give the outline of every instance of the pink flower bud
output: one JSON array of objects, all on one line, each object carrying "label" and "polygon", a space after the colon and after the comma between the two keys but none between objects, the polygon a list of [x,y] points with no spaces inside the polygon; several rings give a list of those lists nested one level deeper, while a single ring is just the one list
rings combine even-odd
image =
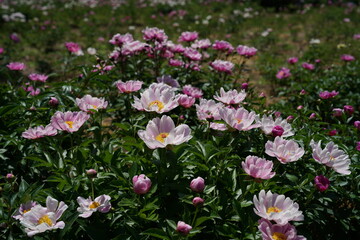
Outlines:
[{"label": "pink flower bud", "polygon": [[280,117],[282,113],[278,111],[277,110],[274,114],[276,118],[279,118]]},{"label": "pink flower bud", "polygon": [[315,119],[316,117],[316,113],[312,113],[309,117],[309,119]]},{"label": "pink flower bud", "polygon": [[90,170],[86,170],[86,173],[89,178],[95,178],[97,175],[97,171],[94,169],[88,169]]},{"label": "pink flower bud", "polygon": [[360,142],[357,142],[356,150],[360,151]]},{"label": "pink flower bud", "polygon": [[291,122],[294,118],[294,116],[290,115],[286,118],[287,122]]},{"label": "pink flower bud", "polygon": [[145,194],[150,190],[152,183],[150,179],[146,176],[143,174],[142,174],[138,176],[137,175],[133,177],[132,181],[133,183],[133,189],[135,193],[141,195],[141,194]]},{"label": "pink flower bud", "polygon": [[5,178],[6,178],[6,181],[10,182],[10,183],[14,181],[15,180],[15,176],[11,173],[8,173]]},{"label": "pink flower bud", "polygon": [[335,108],[331,111],[333,111],[333,116],[336,117],[341,117],[343,114],[343,110],[339,108]]},{"label": "pink flower bud", "polygon": [[360,130],[360,121],[355,121],[354,124],[355,127],[359,130]]},{"label": "pink flower bud", "polygon": [[195,197],[192,201],[192,202],[195,207],[201,207],[204,203],[204,199],[203,199],[199,197]]},{"label": "pink flower bud", "polygon": [[305,95],[307,93],[303,88],[300,92],[300,95]]},{"label": "pink flower bud", "polygon": [[192,180],[190,184],[190,188],[195,192],[202,192],[204,190],[205,186],[205,182],[203,178],[199,177],[196,177],[198,178]]},{"label": "pink flower bud", "polygon": [[299,110],[303,109],[303,106],[301,105],[300,104],[297,108],[297,110]]},{"label": "pink flower bud", "polygon": [[190,108],[195,102],[196,99],[193,97],[183,94],[182,94],[178,100],[179,105],[180,105],[186,108]]},{"label": "pink flower bud", "polygon": [[184,222],[180,221],[178,221],[176,231],[183,235],[188,235],[189,233],[192,229],[192,227]]},{"label": "pink flower bud", "polygon": [[337,130],[333,130],[329,131],[328,135],[331,136],[337,135],[338,131],[337,133]]},{"label": "pink flower bud", "polygon": [[284,130],[281,126],[277,125],[275,127],[274,126],[272,130],[272,134],[274,137],[278,136],[282,136],[282,135],[284,132]]},{"label": "pink flower bud", "polygon": [[343,108],[345,112],[346,113],[350,115],[352,115],[354,112],[354,107],[350,105],[345,105]]},{"label": "pink flower bud", "polygon": [[248,83],[242,83],[241,88],[242,89],[247,90],[249,85]]},{"label": "pink flower bud", "polygon": [[324,176],[322,175],[318,175],[320,176],[316,176],[314,180],[315,184],[315,187],[321,192],[322,192],[328,189],[329,185],[330,185],[330,181]]},{"label": "pink flower bud", "polygon": [[53,97],[51,97],[49,101],[49,105],[53,107],[54,107],[58,106],[59,102],[57,98]]}]

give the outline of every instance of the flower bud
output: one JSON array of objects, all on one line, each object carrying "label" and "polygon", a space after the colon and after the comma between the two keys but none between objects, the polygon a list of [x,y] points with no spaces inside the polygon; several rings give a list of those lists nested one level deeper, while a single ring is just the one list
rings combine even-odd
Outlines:
[{"label": "flower bud", "polygon": [[150,179],[143,174],[142,174],[138,176],[137,175],[133,177],[132,181],[133,183],[133,189],[135,193],[141,195],[141,194],[145,194],[150,190],[151,186],[152,183]]},{"label": "flower bud", "polygon": [[329,131],[328,135],[331,136],[337,135],[338,131],[337,133],[337,130],[333,130]]},{"label": "flower bud", "polygon": [[287,122],[291,122],[294,118],[294,116],[290,115],[286,118]]},{"label": "flower bud", "polygon": [[8,173],[5,178],[7,178],[5,179],[9,182],[13,182],[15,180],[15,176],[11,173]]},{"label": "flower bud", "polygon": [[345,105],[343,108],[345,112],[346,113],[350,115],[352,115],[354,112],[354,107],[350,105]]},{"label": "flower bud", "polygon": [[360,151],[360,142],[357,142],[356,150]]},{"label": "flower bud", "polygon": [[322,192],[328,189],[329,185],[330,185],[330,181],[324,176],[322,175],[318,175],[320,176],[316,176],[314,180],[315,184],[315,187],[321,192]]},{"label": "flower bud", "polygon": [[272,130],[272,134],[274,137],[278,136],[282,136],[284,132],[284,131],[283,127],[282,127],[278,125],[274,126]]},{"label": "flower bud", "polygon": [[343,113],[343,110],[339,108],[335,108],[331,111],[333,111],[333,116],[336,117],[341,117]]},{"label": "flower bud", "polygon": [[360,121],[355,121],[354,124],[355,127],[359,130],[360,130]]},{"label": "flower bud", "polygon": [[53,97],[51,97],[49,101],[49,105],[53,107],[54,107],[58,106],[59,102],[57,98]]},{"label": "flower bud", "polygon": [[316,113],[312,113],[309,117],[309,119],[315,119],[316,117]]},{"label": "flower bud", "polygon": [[189,233],[192,229],[192,227],[184,222],[182,221],[178,221],[176,231],[183,235],[188,235]]},{"label": "flower bud", "polygon": [[203,206],[204,202],[204,199],[203,199],[199,197],[195,197],[192,201],[192,202],[195,207],[199,207]]},{"label": "flower bud", "polygon": [[90,170],[86,170],[86,173],[89,178],[93,178],[97,177],[97,171],[94,169],[88,169]]},{"label": "flower bud", "polygon": [[248,83],[242,83],[241,88],[242,89],[247,90],[249,85]]},{"label": "flower bud", "polygon": [[198,178],[192,180],[190,184],[190,188],[195,192],[202,192],[204,190],[205,186],[205,182],[203,178],[199,177],[196,177]]},{"label": "flower bud", "polygon": [[303,89],[300,91],[300,95],[305,95],[306,93],[307,92]]},{"label": "flower bud", "polygon": [[276,118],[279,118],[280,117],[282,113],[278,111],[277,110],[274,114]]},{"label": "flower bud", "polygon": [[299,110],[303,109],[303,106],[301,105],[300,104],[297,108],[297,110]]}]

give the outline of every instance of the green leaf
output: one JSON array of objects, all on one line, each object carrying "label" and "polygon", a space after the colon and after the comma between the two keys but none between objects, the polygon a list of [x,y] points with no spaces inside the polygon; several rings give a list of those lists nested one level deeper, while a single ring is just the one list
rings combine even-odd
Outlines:
[{"label": "green leaf", "polygon": [[161,239],[170,240],[170,239],[164,231],[160,229],[152,228],[150,229],[149,229],[139,234],[142,235],[146,235],[154,237]]}]

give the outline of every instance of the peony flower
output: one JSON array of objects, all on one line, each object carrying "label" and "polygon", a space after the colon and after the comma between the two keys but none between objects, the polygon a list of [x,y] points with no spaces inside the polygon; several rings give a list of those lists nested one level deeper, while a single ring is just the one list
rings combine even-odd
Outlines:
[{"label": "peony flower", "polygon": [[144,110],[150,112],[154,112],[161,113],[168,112],[175,108],[179,105],[178,102],[180,95],[175,95],[175,89],[163,83],[152,83],[149,88],[144,91],[141,95],[140,99],[134,95],[135,102],[131,105],[138,110],[142,111]]},{"label": "peony flower", "polygon": [[40,126],[28,129],[22,133],[22,137],[28,139],[36,139],[41,138],[47,136],[54,136],[57,134],[57,130],[50,124],[46,126]]},{"label": "peony flower", "polygon": [[84,54],[81,48],[77,43],[73,42],[67,42],[66,41],[65,46],[70,53],[72,53],[77,56],[81,56],[84,55]]},{"label": "peony flower", "polygon": [[13,34],[10,34],[9,38],[15,43],[19,43],[21,40],[19,36],[15,33],[11,33]]},{"label": "peony flower", "polygon": [[351,55],[347,54],[345,54],[341,56],[341,60],[345,61],[346,62],[354,61],[355,59],[355,57]]},{"label": "peony flower", "polygon": [[195,207],[199,207],[203,206],[204,202],[204,199],[203,199],[199,197],[194,197],[192,201],[192,202]]},{"label": "peony flower", "polygon": [[304,154],[305,152],[295,141],[291,140],[286,140],[281,137],[277,136],[276,138],[275,136],[274,142],[268,141],[265,145],[265,149],[266,149],[265,153],[270,156],[275,157],[283,164],[296,161],[300,159]]},{"label": "peony flower", "polygon": [[23,219],[23,215],[28,212],[31,211],[32,208],[37,205],[37,203],[33,201],[29,201],[25,203],[20,205],[19,209],[18,209],[12,217],[17,220],[19,220]]},{"label": "peony flower", "polygon": [[28,77],[30,80],[35,81],[46,82],[46,81],[48,78],[48,76],[43,74],[39,74],[33,73],[28,76]]},{"label": "peony flower", "polygon": [[359,131],[360,129],[360,121],[355,121],[354,123],[354,127],[358,129]]},{"label": "peony flower", "polygon": [[290,69],[283,67],[282,67],[276,75],[276,78],[280,79],[284,79],[289,77],[291,76]]},{"label": "peony flower", "polygon": [[334,171],[344,175],[348,175],[351,173],[349,169],[350,164],[350,160],[348,155],[346,155],[344,151],[339,149],[337,145],[336,145],[332,142],[330,142],[326,145],[324,149],[321,148],[321,141],[317,142],[317,143],[313,140],[311,140],[310,145],[312,148],[313,152],[312,157],[313,155],[314,160],[327,166],[334,169]]},{"label": "peony flower", "polygon": [[213,47],[213,49],[220,51],[226,52],[228,53],[232,53],[234,51],[234,47],[228,42],[226,41],[222,41],[216,40],[212,47]]},{"label": "peony flower", "polygon": [[321,192],[322,192],[328,189],[328,188],[330,184],[330,183],[329,179],[322,175],[321,175],[314,177],[315,187]]},{"label": "peony flower", "polygon": [[247,90],[249,86],[249,84],[247,83],[242,83],[241,88],[242,89]]},{"label": "peony flower", "polygon": [[305,62],[301,64],[303,65],[301,66],[305,69],[312,70],[316,69],[314,68],[316,67],[312,64]]},{"label": "peony flower", "polygon": [[330,130],[328,133],[329,136],[334,136],[338,134],[337,130],[335,128],[334,130]]},{"label": "peony flower", "polygon": [[178,221],[176,231],[183,235],[188,235],[192,229],[192,227],[184,222],[182,221]]},{"label": "peony flower", "polygon": [[200,61],[202,57],[202,54],[195,49],[187,47],[183,53],[183,55],[193,61]]},{"label": "peony flower", "polygon": [[85,95],[82,99],[76,98],[76,104],[82,111],[87,112],[92,112],[89,110],[93,110],[97,111],[100,109],[106,109],[108,102],[103,98],[92,97],[91,95]]},{"label": "peony flower", "polygon": [[135,193],[140,195],[145,194],[150,190],[152,183],[150,179],[146,176],[143,174],[142,174],[138,176],[137,175],[132,178],[133,185],[133,189]]},{"label": "peony flower", "polygon": [[160,77],[157,77],[157,82],[159,83],[163,83],[175,88],[179,88],[180,86],[177,80],[172,78],[170,75],[164,75]]},{"label": "peony flower", "polygon": [[52,116],[51,120],[51,124],[55,129],[70,132],[74,132],[78,131],[83,124],[91,117],[87,114],[83,112],[72,112],[68,111],[64,113],[59,111],[58,111]]},{"label": "peony flower", "polygon": [[254,123],[254,121],[258,122],[258,117],[255,112],[249,112],[245,109],[241,107],[237,109],[235,109],[223,108],[219,110],[219,114],[222,120],[223,120],[231,127],[241,131],[247,131],[251,129],[260,127],[259,123],[252,124]]},{"label": "peony flower", "polygon": [[295,134],[292,132],[292,128],[291,125],[286,121],[288,120],[284,120],[281,118],[277,118],[274,120],[272,116],[268,116],[264,115],[260,121],[257,123],[261,124],[261,128],[266,135],[280,136],[285,137],[293,136]]},{"label": "peony flower", "polygon": [[190,96],[183,94],[181,94],[178,100],[179,105],[180,105],[186,108],[190,108],[194,104],[196,99]]},{"label": "peony flower", "polygon": [[203,93],[201,89],[194,87],[190,85],[185,85],[182,90],[184,94],[185,94],[192,97],[197,98],[201,98],[203,95]]},{"label": "peony flower", "polygon": [[46,207],[42,207],[41,205],[36,205],[29,211],[23,214],[23,218],[19,221],[25,227],[25,231],[30,238],[36,234],[44,232],[48,230],[58,229],[62,229],[65,227],[65,223],[63,221],[57,222],[57,220],[61,217],[63,213],[68,207],[64,202],[57,203],[59,202],[52,197],[48,196],[46,200]]},{"label": "peony flower", "polygon": [[225,91],[223,88],[224,87],[221,87],[220,92],[220,97],[218,94],[213,96],[215,100],[222,102],[222,103],[230,105],[231,104],[238,104],[242,102],[245,98],[247,94],[246,94],[245,90],[243,90],[240,92],[234,89],[235,90],[230,90],[226,92]]},{"label": "peony flower", "polygon": [[214,62],[210,63],[210,66],[215,70],[219,72],[224,72],[230,74],[232,73],[232,69],[234,68],[234,64],[232,62],[220,60],[215,60]]},{"label": "peony flower", "polygon": [[109,43],[115,45],[119,46],[120,48],[125,43],[133,42],[133,36],[131,34],[127,33],[123,35],[119,34],[114,35],[110,41],[109,39]]},{"label": "peony flower", "polygon": [[242,167],[245,172],[251,176],[255,178],[264,179],[269,179],[275,176],[275,172],[271,172],[273,167],[273,162],[265,159],[254,156],[247,156],[244,163],[243,161],[242,163]]},{"label": "peony flower", "polygon": [[129,56],[134,55],[144,50],[148,45],[139,41],[134,41],[130,42],[125,42],[121,50],[121,54],[125,56]]},{"label": "peony flower", "polygon": [[324,91],[319,93],[319,97],[322,99],[327,99],[332,98],[338,95],[339,93],[340,92],[336,92],[334,89],[332,92]]},{"label": "peony flower", "polygon": [[263,218],[258,221],[259,224],[258,228],[260,231],[262,236],[262,240],[306,240],[306,238],[305,237],[301,235],[297,235],[297,231],[296,231],[295,227],[288,223],[284,225],[277,224],[273,224],[269,221]]},{"label": "peony flower", "polygon": [[258,198],[254,195],[253,202],[255,207],[254,210],[257,215],[265,219],[270,221],[274,221],[278,224],[282,226],[288,224],[289,221],[302,221],[304,218],[302,211],[299,211],[299,205],[295,202],[289,198],[285,198],[285,195],[279,195],[275,193],[273,194],[270,190],[265,193],[265,190],[261,190]]},{"label": "peony flower", "polygon": [[12,62],[6,65],[8,69],[15,71],[20,71],[24,69],[25,69],[25,64],[20,62]]},{"label": "peony flower", "polygon": [[159,42],[159,43],[164,42],[168,39],[168,37],[165,33],[163,29],[159,29],[155,27],[154,28],[150,28],[146,27],[147,28],[142,31],[144,40],[151,41],[149,40],[153,40]]},{"label": "peony flower", "polygon": [[355,111],[353,106],[349,105],[344,105],[343,109],[345,113],[350,114],[348,115],[352,115],[354,112]]},{"label": "peony flower", "polygon": [[291,57],[286,61],[290,64],[294,64],[298,62],[298,58],[295,57]]},{"label": "peony flower", "polygon": [[206,49],[210,47],[211,45],[211,43],[209,39],[204,39],[200,40],[196,40],[191,46],[192,48],[197,49]]},{"label": "peony flower", "polygon": [[253,56],[257,53],[257,49],[253,47],[243,46],[245,45],[239,45],[239,47],[238,45],[236,49],[237,53],[241,56],[245,56],[243,57],[249,58]]},{"label": "peony flower", "polygon": [[148,123],[145,130],[139,130],[138,135],[145,143],[150,149],[160,148],[164,148],[168,145],[179,145],[190,140],[192,138],[190,129],[188,125],[184,124],[178,125],[180,126],[175,127],[173,120],[169,117],[164,115],[160,118],[155,118]]},{"label": "peony flower", "polygon": [[333,112],[333,116],[336,117],[341,117],[343,114],[343,109],[337,108],[335,108],[331,111]]},{"label": "peony flower", "polygon": [[221,103],[217,103],[213,100],[200,99],[200,104],[199,104],[194,105],[196,106],[197,116],[199,120],[220,120],[221,118],[219,114],[219,108],[220,110],[223,106],[223,104]]},{"label": "peony flower", "polygon": [[190,187],[192,191],[200,193],[201,191],[202,193],[205,187],[205,181],[202,177],[198,177],[194,179],[193,179],[190,184]]},{"label": "peony flower", "polygon": [[118,89],[120,93],[128,93],[135,92],[141,89],[143,83],[142,81],[132,80],[126,82],[122,82],[120,79],[119,81],[115,82],[115,84]]},{"label": "peony flower", "polygon": [[183,66],[185,63],[183,61],[176,59],[169,59],[169,62],[168,62],[170,66],[179,67]]},{"label": "peony flower", "polygon": [[77,201],[80,206],[76,209],[80,213],[79,217],[86,218],[90,217],[93,213],[98,211],[102,213],[106,213],[110,211],[111,207],[111,202],[110,204],[111,197],[107,195],[102,195],[97,197],[94,201],[90,197],[87,199],[80,197],[77,198]]},{"label": "peony flower", "polygon": [[178,40],[180,42],[190,42],[195,41],[198,37],[198,32],[182,32],[181,35]]}]

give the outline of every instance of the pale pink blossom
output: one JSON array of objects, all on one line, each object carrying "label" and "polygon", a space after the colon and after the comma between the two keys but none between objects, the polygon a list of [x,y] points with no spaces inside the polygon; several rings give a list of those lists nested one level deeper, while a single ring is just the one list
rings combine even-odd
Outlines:
[{"label": "pale pink blossom", "polygon": [[40,126],[28,129],[22,133],[22,137],[26,138],[27,139],[36,139],[41,138],[47,136],[54,136],[57,134],[57,130],[51,125],[50,124],[46,126]]},{"label": "pale pink blossom", "polygon": [[224,131],[228,130],[228,128],[226,124],[220,123],[210,122],[209,128],[210,127],[212,129],[219,131]]},{"label": "pale pink blossom", "polygon": [[35,81],[46,82],[46,81],[48,78],[48,76],[43,74],[39,74],[33,73],[28,76],[28,77],[30,80]]},{"label": "pale pink blossom", "polygon": [[194,105],[196,99],[193,97],[183,94],[181,94],[178,100],[179,105],[180,105],[186,108],[189,108]]},{"label": "pale pink blossom", "polygon": [[25,64],[20,62],[12,62],[6,65],[8,69],[15,71],[20,71],[24,69],[25,69]]},{"label": "pale pink blossom", "polygon": [[191,46],[192,48],[199,49],[206,49],[210,47],[211,47],[211,43],[209,39],[204,39],[200,40],[196,40]]},{"label": "pale pink blossom", "polygon": [[295,227],[288,223],[284,225],[276,224],[274,224],[264,218],[263,218],[259,220],[259,224],[258,228],[260,231],[262,236],[262,240],[306,240],[306,238],[305,237],[301,235],[297,235],[297,231],[296,231]]},{"label": "pale pink blossom", "polygon": [[135,193],[140,195],[145,194],[150,190],[152,183],[150,179],[146,176],[143,174],[139,175],[137,175],[132,178],[133,185],[133,189]]},{"label": "pale pink blossom", "polygon": [[298,58],[295,57],[291,57],[286,61],[290,64],[294,64],[298,62]]},{"label": "pale pink blossom", "polygon": [[241,56],[245,56],[245,57],[249,58],[253,56],[257,53],[257,49],[253,47],[243,46],[245,45],[238,45],[236,49],[237,53]]},{"label": "pale pink blossom", "polygon": [[289,77],[291,76],[290,69],[283,67],[282,67],[276,75],[276,78],[280,79],[284,79]]},{"label": "pale pink blossom", "polygon": [[159,29],[155,27],[154,28],[150,28],[146,27],[147,28],[142,31],[143,35],[143,38],[148,41],[152,40],[160,42],[163,42],[167,40],[168,38],[168,37],[165,33],[163,29]]},{"label": "pale pink blossom", "polygon": [[303,64],[302,62],[302,67],[305,69],[310,70],[314,70],[315,69],[315,65],[305,62]]},{"label": "pale pink blossom", "polygon": [[220,120],[221,118],[219,113],[219,109],[223,108],[224,105],[221,103],[217,103],[213,100],[200,99],[200,103],[195,105],[196,106],[197,116],[199,120]]},{"label": "pale pink blossom", "polygon": [[37,203],[33,201],[29,201],[25,203],[20,205],[19,209],[16,212],[12,217],[17,220],[21,220],[22,219],[24,214],[27,212],[31,211],[32,208],[37,205]]},{"label": "pale pink blossom", "polygon": [[272,132],[276,126],[280,126],[283,130],[283,133],[280,135],[278,136],[286,137],[293,136],[294,134],[292,131],[291,123],[290,125],[285,118],[284,120],[281,118],[275,118],[275,121],[272,116],[268,116],[264,115],[259,122],[261,124],[261,128],[266,135],[270,135],[274,133]]},{"label": "pale pink blossom", "polygon": [[217,94],[213,96],[215,100],[222,102],[222,103],[230,105],[231,104],[239,104],[245,99],[247,94],[246,94],[245,90],[238,91],[234,89],[235,90],[230,90],[226,92],[225,91],[223,88],[224,87],[221,87],[220,92],[220,94],[217,93]]},{"label": "pale pink blossom", "polygon": [[269,141],[265,144],[265,153],[270,156],[275,157],[283,164],[296,161],[300,159],[304,154],[305,152],[303,148],[299,147],[299,146],[295,141],[291,140],[286,140],[281,137],[277,136],[274,140],[273,142]]},{"label": "pale pink blossom", "polygon": [[64,113],[64,112],[57,111],[52,117],[51,120],[51,124],[55,129],[70,132],[74,132],[78,131],[83,124],[90,118],[90,115],[84,112],[72,112],[68,111]]},{"label": "pale pink blossom", "polygon": [[193,61],[200,61],[202,57],[202,54],[195,49],[187,47],[183,53],[183,55]]},{"label": "pale pink blossom", "polygon": [[84,54],[81,48],[77,43],[73,42],[67,42],[66,41],[65,46],[69,52],[77,56],[81,56],[84,55]]},{"label": "pale pink blossom", "polygon": [[125,43],[128,43],[133,41],[133,36],[131,34],[127,33],[123,35],[119,34],[114,35],[110,41],[109,39],[109,43],[114,44],[112,45],[116,45],[120,47]]},{"label": "pale pink blossom", "polygon": [[223,108],[219,110],[219,114],[222,120],[223,120],[231,127],[236,129],[240,131],[246,131],[251,130],[251,129],[260,127],[260,123],[254,123],[255,121],[258,122],[258,116],[255,112],[251,111],[251,112],[248,111],[244,108],[241,107],[237,109]]},{"label": "pale pink blossom", "polygon": [[319,93],[319,97],[322,99],[327,99],[332,98],[338,95],[339,93],[340,92],[336,92],[334,89],[332,92],[324,91]]},{"label": "pale pink blossom", "polygon": [[91,110],[97,111],[100,109],[106,109],[108,104],[108,102],[103,98],[92,97],[91,95],[85,95],[82,99],[76,98],[76,104],[82,111],[87,112],[91,112]]},{"label": "pale pink blossom", "polygon": [[220,51],[226,52],[228,53],[232,53],[234,50],[234,48],[229,42],[221,40],[222,41],[216,40],[214,44],[212,45],[213,49]]},{"label": "pale pink blossom", "polygon": [[182,32],[181,35],[178,40],[180,42],[191,42],[196,40],[197,38],[198,40],[198,34],[199,36],[198,32]]},{"label": "pale pink blossom", "polygon": [[196,98],[201,98],[203,95],[203,93],[201,89],[194,87],[190,85],[185,85],[182,90],[183,93],[189,96]]},{"label": "pale pink blossom", "polygon": [[121,50],[121,54],[125,56],[134,55],[144,50],[148,45],[139,41],[133,41],[131,42],[125,42]]},{"label": "pale pink blossom", "polygon": [[219,72],[223,72],[231,74],[234,67],[234,64],[232,62],[220,60],[216,60],[212,62],[211,61],[210,65],[213,69]]},{"label": "pale pink blossom", "polygon": [[169,62],[168,62],[170,66],[179,67],[184,66],[185,63],[183,61],[176,59],[169,59]]},{"label": "pale pink blossom", "polygon": [[143,82],[141,81],[135,80],[131,80],[126,82],[122,82],[120,79],[119,81],[115,82],[115,84],[118,89],[120,93],[128,93],[135,92],[141,89]]},{"label": "pale pink blossom", "polygon": [[90,217],[93,213],[99,211],[97,212],[105,213],[109,212],[111,208],[111,202],[110,204],[111,197],[107,195],[103,195],[96,197],[93,201],[90,196],[87,200],[86,199],[82,197],[78,197],[77,200],[79,206],[76,210],[80,213],[79,217],[86,218]]},{"label": "pale pink blossom", "polygon": [[247,156],[244,162],[241,163],[244,171],[251,176],[255,178],[262,179],[269,179],[275,176],[275,172],[272,172],[273,166],[273,162],[256,156]]},{"label": "pale pink blossom", "polygon": [[290,221],[303,221],[304,217],[301,210],[299,212],[299,205],[288,197],[286,199],[285,195],[279,195],[275,193],[273,194],[270,190],[265,193],[265,190],[260,190],[259,197],[255,196],[253,198],[254,207],[255,214],[265,219],[270,221],[274,221],[280,225],[286,225]]},{"label": "pale pink blossom", "polygon": [[145,143],[150,149],[164,148],[168,145],[179,145],[185,142],[187,142],[192,138],[191,131],[188,125],[182,124],[176,127],[173,121],[170,117],[164,115],[160,118],[155,118],[150,121],[149,122],[146,127],[146,130],[139,130],[138,135]]},{"label": "pale pink blossom", "polygon": [[345,54],[341,56],[341,60],[345,61],[346,62],[354,61],[355,59],[355,57],[351,55],[347,54]]},{"label": "pale pink blossom", "polygon": [[349,170],[350,164],[350,159],[348,155],[335,144],[333,143],[335,142],[330,142],[326,145],[324,149],[321,148],[321,141],[317,142],[313,140],[311,140],[310,145],[311,146],[313,151],[312,155],[314,159],[314,160],[331,168],[335,171],[343,175],[348,175],[352,172]]}]

